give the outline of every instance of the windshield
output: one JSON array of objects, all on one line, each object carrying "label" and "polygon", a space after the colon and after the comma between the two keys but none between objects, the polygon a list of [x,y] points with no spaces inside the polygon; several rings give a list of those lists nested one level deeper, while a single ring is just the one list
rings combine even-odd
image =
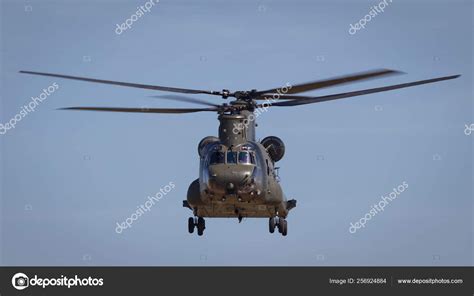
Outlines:
[{"label": "windshield", "polygon": [[217,164],[224,163],[225,161],[225,157],[224,153],[220,152],[213,152],[210,158],[210,164]]},{"label": "windshield", "polygon": [[253,153],[251,153],[242,151],[240,152],[239,153],[239,163],[244,164],[255,164],[255,159]]},{"label": "windshield", "polygon": [[237,162],[237,153],[235,152],[229,152],[231,151],[227,152],[227,163],[230,164],[236,164]]}]

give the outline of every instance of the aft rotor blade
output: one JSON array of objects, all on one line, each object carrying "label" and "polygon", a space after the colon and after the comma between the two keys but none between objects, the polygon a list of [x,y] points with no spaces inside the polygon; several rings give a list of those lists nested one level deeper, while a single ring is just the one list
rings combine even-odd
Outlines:
[{"label": "aft rotor blade", "polygon": [[215,112],[220,110],[217,108],[144,108],[146,107],[140,108],[127,108],[105,107],[67,107],[65,108],[61,108],[58,110],[67,110],[88,111],[92,111],[115,112],[138,113],[155,113],[172,114],[176,114],[191,113],[208,111]]},{"label": "aft rotor blade", "polygon": [[179,88],[162,86],[141,84],[124,82],[115,81],[98,79],[67,75],[47,73],[40,72],[24,71],[19,71],[19,73],[36,75],[54,77],[66,79],[76,80],[89,82],[106,84],[137,88],[155,90],[172,92],[194,94],[200,94],[221,95],[220,92],[212,91]]},{"label": "aft rotor blade", "polygon": [[219,107],[221,105],[211,103],[206,101],[194,98],[178,95],[160,95],[156,96],[153,96],[151,97],[165,99],[176,101],[186,102],[215,107]]},{"label": "aft rotor blade", "polygon": [[[285,94],[292,94],[304,92],[312,90],[318,89],[360,81],[392,75],[401,74],[405,74],[399,71],[387,69],[378,69],[369,71],[356,73],[348,75],[330,78],[328,79],[315,81],[291,86]],[[280,87],[278,88],[270,89],[263,91],[258,91],[257,94],[261,95],[275,93],[285,87]]]},{"label": "aft rotor blade", "polygon": [[[462,75],[451,75],[453,76],[448,76],[418,81],[400,84],[382,87],[350,92],[336,94],[323,96],[314,97],[296,96],[281,96],[281,99],[293,99],[290,101],[280,101],[269,104],[272,106],[293,106],[316,103],[333,100],[364,95],[381,92],[404,88],[425,84],[438,82],[446,80],[454,79],[459,77]],[[263,107],[260,104],[259,107]]]}]

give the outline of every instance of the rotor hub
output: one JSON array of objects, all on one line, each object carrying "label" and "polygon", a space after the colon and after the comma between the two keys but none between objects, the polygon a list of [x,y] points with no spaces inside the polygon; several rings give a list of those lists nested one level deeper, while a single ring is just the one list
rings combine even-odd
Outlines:
[{"label": "rotor hub", "polygon": [[222,92],[222,98],[227,99],[230,95],[230,91],[227,89],[223,89]]}]

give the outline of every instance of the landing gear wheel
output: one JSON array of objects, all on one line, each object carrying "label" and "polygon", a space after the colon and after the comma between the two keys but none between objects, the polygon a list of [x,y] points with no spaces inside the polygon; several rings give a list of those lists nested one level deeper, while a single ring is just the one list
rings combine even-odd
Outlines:
[{"label": "landing gear wheel", "polygon": [[197,228],[199,229],[197,230],[198,236],[202,236],[203,234],[204,229]]},{"label": "landing gear wheel", "polygon": [[189,233],[193,234],[192,233],[194,232],[194,228],[196,227],[195,219],[192,217],[191,216],[188,220],[188,229]]},{"label": "landing gear wheel", "polygon": [[278,228],[279,232],[280,233],[284,236],[288,235],[287,234],[287,221],[283,218],[279,218],[278,224]]},{"label": "landing gear wheel", "polygon": [[281,232],[283,236],[286,236],[287,234],[287,224],[288,224],[286,220],[281,221],[283,222],[282,232]]},{"label": "landing gear wheel", "polygon": [[202,236],[205,228],[205,222],[204,218],[200,217],[198,218],[197,227],[197,232],[199,236]]},{"label": "landing gear wheel", "polygon": [[276,218],[274,217],[270,217],[269,220],[269,231],[270,233],[274,233],[276,225]]}]

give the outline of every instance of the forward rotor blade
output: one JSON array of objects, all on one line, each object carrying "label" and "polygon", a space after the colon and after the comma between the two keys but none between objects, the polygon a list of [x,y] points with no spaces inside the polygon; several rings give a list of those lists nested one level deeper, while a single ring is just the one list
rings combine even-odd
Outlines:
[{"label": "forward rotor blade", "polygon": [[[376,93],[415,86],[424,84],[433,83],[446,80],[454,79],[459,77],[462,75],[455,75],[451,76],[448,76],[406,83],[376,88],[350,92],[336,94],[323,96],[314,97],[296,96],[288,96],[282,95],[280,99],[293,99],[290,101],[284,101],[273,103],[272,102],[271,106],[293,106],[316,103],[333,100]],[[260,104],[259,107],[263,107]]]},{"label": "forward rotor blade", "polygon": [[186,102],[198,104],[208,106],[218,107],[221,105],[210,103],[206,101],[194,98],[184,96],[176,95],[159,95],[157,96],[153,96],[151,97],[177,101]]},{"label": "forward rotor blade", "polygon": [[145,89],[164,91],[181,93],[196,94],[200,94],[221,95],[220,92],[213,91],[199,90],[179,88],[162,86],[141,84],[124,82],[115,81],[98,79],[82,77],[57,74],[39,72],[25,71],[19,71],[19,73],[36,75],[54,77],[66,79],[76,80],[97,83],[107,84],[138,88]]},{"label": "forward rotor blade", "polygon": [[154,113],[175,114],[192,113],[197,112],[210,111],[215,112],[220,110],[217,108],[126,108],[104,107],[68,107],[64,108],[60,108],[59,110],[66,110],[89,111],[95,111],[116,112],[139,113]]},{"label": "forward rotor blade", "polygon": [[[405,74],[399,71],[387,69],[378,69],[376,70],[356,73],[348,75],[330,78],[328,79],[305,83],[291,86],[285,94],[292,94],[304,92],[312,90],[324,88],[359,81],[383,77],[381,76],[386,76],[400,74]],[[258,91],[257,94],[261,95],[275,93],[283,87],[262,91]]]}]

